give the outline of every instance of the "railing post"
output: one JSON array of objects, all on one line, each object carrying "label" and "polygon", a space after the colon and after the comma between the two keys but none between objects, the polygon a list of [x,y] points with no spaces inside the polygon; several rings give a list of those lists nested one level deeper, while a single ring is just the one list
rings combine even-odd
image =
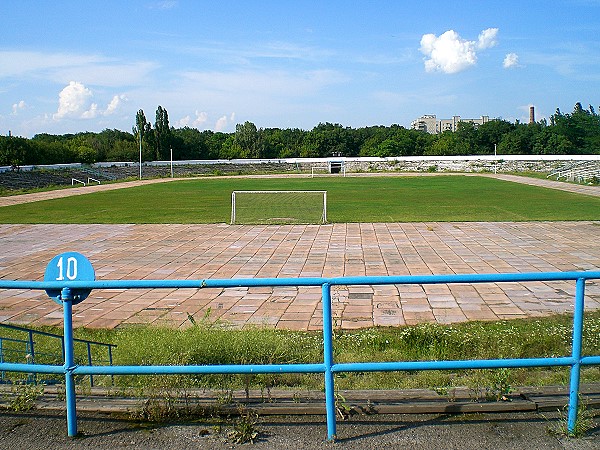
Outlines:
[{"label": "railing post", "polygon": [[[113,365],[112,348],[112,347],[109,343],[108,348],[109,365],[111,366]],[[111,375],[111,385],[114,385],[114,375]]]},{"label": "railing post", "polygon": [[[91,346],[90,342],[86,342],[87,349],[88,365],[91,366],[93,365],[91,350]],[[94,387],[93,376],[94,375],[90,375],[90,387]]]},{"label": "railing post", "polygon": [[[32,331],[28,331],[28,345],[27,354],[31,356],[28,359],[26,355],[27,360],[27,363],[31,364],[35,364],[35,352],[33,335]],[[28,376],[28,380],[29,382],[33,381],[34,384],[37,384],[37,373],[33,373],[29,375]]]},{"label": "railing post", "polygon": [[75,366],[74,361],[74,348],[72,318],[72,303],[73,297],[70,288],[62,288],[61,297],[64,313],[64,336],[65,362],[64,366],[65,378],[65,390],[66,398],[67,420],[68,436],[77,436],[76,402],[75,385],[74,381],[73,370]]},{"label": "railing post", "polygon": [[572,358],[576,361],[571,365],[570,380],[569,403],[568,414],[568,434],[574,434],[578,415],[579,397],[580,374],[582,351],[583,317],[584,313],[585,279],[579,278],[576,283],[576,289],[574,313],[573,324],[572,351]]},{"label": "railing post", "polygon": [[322,287],[323,321],[324,360],[325,370],[324,376],[325,380],[325,390],[326,408],[327,424],[328,440],[334,440],[336,436],[335,394],[334,389],[334,378],[332,370],[333,362],[333,346],[332,339],[333,333],[331,303],[331,285],[325,282]]},{"label": "railing post", "polygon": [[[3,363],[4,363],[4,355],[3,340],[0,336],[0,364]],[[5,372],[3,369],[0,373],[0,379],[1,379],[3,383],[5,379]]]}]

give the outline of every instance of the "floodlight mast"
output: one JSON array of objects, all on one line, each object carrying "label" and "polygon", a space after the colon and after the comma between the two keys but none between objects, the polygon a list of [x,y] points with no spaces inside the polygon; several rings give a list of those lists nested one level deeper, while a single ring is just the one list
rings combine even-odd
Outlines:
[{"label": "floodlight mast", "polygon": [[139,178],[141,181],[142,177],[142,134],[141,130],[138,130],[139,142]]},{"label": "floodlight mast", "polygon": [[495,159],[494,164],[494,174],[498,173],[497,172],[497,144],[494,144],[494,155]]}]

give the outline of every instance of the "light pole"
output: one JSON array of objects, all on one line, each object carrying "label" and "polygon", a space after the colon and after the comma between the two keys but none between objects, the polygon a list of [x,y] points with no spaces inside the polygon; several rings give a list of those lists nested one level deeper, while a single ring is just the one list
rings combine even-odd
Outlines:
[{"label": "light pole", "polygon": [[170,162],[171,174],[171,178],[175,177],[174,176],[173,171],[173,150],[171,146],[170,151]]},{"label": "light pole", "polygon": [[494,154],[495,158],[494,167],[494,174],[498,173],[497,172],[497,144],[494,144]]},{"label": "light pole", "polygon": [[141,130],[138,130],[139,140],[139,178],[141,181],[142,177],[142,134]]}]

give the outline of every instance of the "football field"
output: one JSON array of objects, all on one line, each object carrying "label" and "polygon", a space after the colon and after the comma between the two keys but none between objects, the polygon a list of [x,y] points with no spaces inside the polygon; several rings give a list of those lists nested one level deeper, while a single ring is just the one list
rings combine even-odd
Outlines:
[{"label": "football field", "polygon": [[[244,178],[240,177],[195,179],[154,184],[23,204],[0,208],[0,223],[90,223],[107,224],[180,223],[228,223],[231,215],[231,192],[244,190],[306,190],[327,191],[327,220],[331,223],[447,222],[456,221],[491,222],[575,220],[596,220],[600,218],[600,198],[478,176],[441,176],[284,178]],[[291,209],[299,207],[290,202]]]}]

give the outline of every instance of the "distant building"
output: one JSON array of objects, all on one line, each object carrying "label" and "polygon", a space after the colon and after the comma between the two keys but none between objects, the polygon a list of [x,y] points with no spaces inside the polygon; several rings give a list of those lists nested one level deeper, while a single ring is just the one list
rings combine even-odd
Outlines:
[{"label": "distant building", "polygon": [[534,124],[535,122],[535,110],[534,106],[530,106],[529,111],[529,124]]},{"label": "distant building", "polygon": [[471,123],[476,127],[490,121],[489,116],[482,116],[478,119],[463,119],[459,116],[454,116],[450,119],[437,119],[435,115],[424,115],[411,122],[411,128],[416,130],[423,131],[433,134],[438,134],[447,131],[456,131],[459,122],[465,122]]}]

